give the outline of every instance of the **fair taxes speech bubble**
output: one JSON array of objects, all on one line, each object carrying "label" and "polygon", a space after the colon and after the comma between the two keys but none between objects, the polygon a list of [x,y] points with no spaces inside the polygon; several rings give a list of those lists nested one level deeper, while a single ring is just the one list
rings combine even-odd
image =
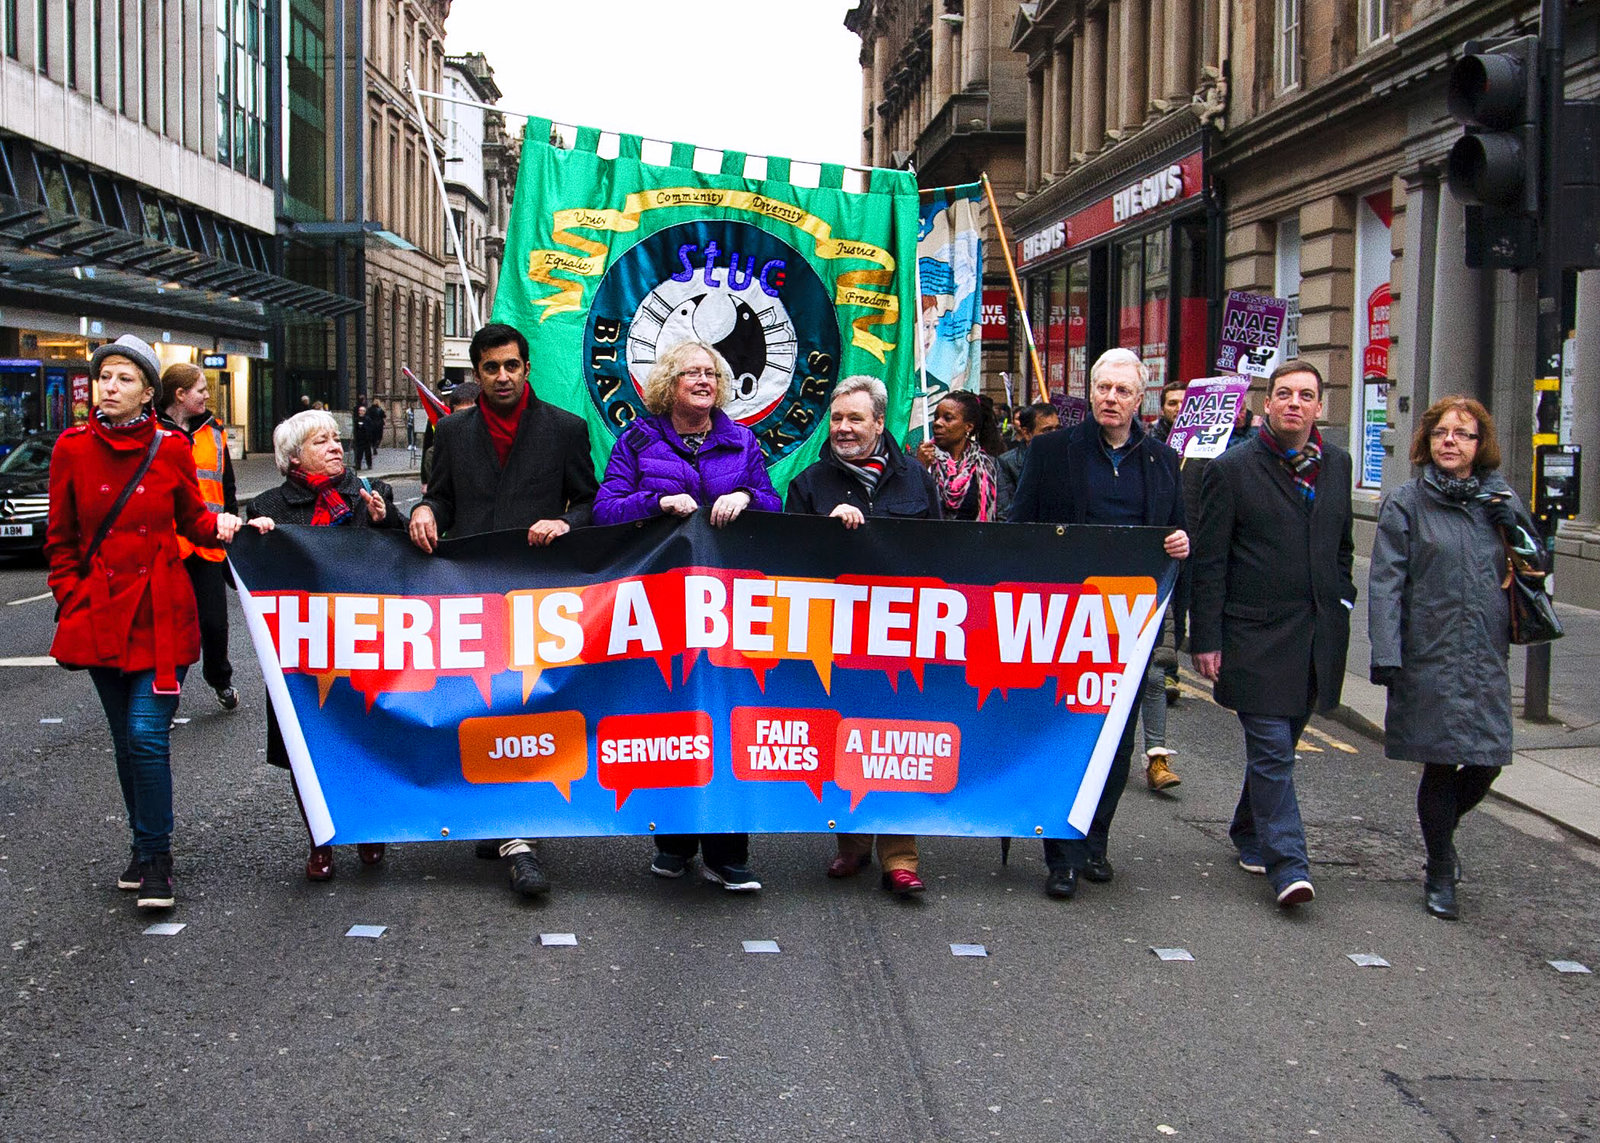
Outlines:
[{"label": "fair taxes speech bubble", "polygon": [[635,789],[703,787],[711,782],[713,773],[711,716],[702,710],[670,713],[608,716],[600,720],[597,730],[597,770],[600,786],[615,793],[618,810]]},{"label": "fair taxes speech bubble", "polygon": [[954,723],[874,719],[842,719],[836,733],[834,782],[851,793],[852,812],[869,791],[943,793],[954,790],[959,773],[960,729]]},{"label": "fair taxes speech bubble", "polygon": [[586,723],[582,711],[559,711],[533,714],[468,718],[461,722],[458,731],[462,773],[466,781],[476,784],[523,782],[551,782],[570,803],[572,783],[584,777],[588,769]]},{"label": "fair taxes speech bubble", "polygon": [[840,716],[836,711],[821,709],[737,707],[731,711],[730,728],[733,772],[737,779],[745,781],[787,781],[804,783],[821,802],[823,784],[834,779],[836,734]]}]

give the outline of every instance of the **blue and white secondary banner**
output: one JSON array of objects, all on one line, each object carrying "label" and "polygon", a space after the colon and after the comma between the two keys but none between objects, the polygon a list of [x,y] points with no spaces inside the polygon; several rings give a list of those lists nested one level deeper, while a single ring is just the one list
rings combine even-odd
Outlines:
[{"label": "blue and white secondary banner", "polygon": [[981,232],[988,205],[981,182],[922,192],[917,250],[921,368],[927,382],[918,377],[919,392],[914,401],[905,441],[913,449],[921,442],[934,405],[950,390],[979,391],[981,381],[983,248]]},{"label": "blue and white secondary banner", "polygon": [[401,533],[285,526],[265,536],[242,532],[230,552],[245,614],[316,842],[714,832],[872,832],[978,836],[1082,836],[1094,811],[1177,574],[1158,529],[875,520],[852,532],[831,519],[750,512],[715,530],[703,511],[694,518],[578,530],[541,549],[512,532],[445,541],[433,557],[415,550]]}]

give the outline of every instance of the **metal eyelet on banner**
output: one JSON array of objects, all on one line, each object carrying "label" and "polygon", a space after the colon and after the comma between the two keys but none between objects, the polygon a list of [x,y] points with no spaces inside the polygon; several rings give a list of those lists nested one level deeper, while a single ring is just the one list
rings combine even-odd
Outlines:
[{"label": "metal eyelet on banner", "polygon": [[656,828],[656,824],[653,822],[647,824],[649,829],[652,833]]},{"label": "metal eyelet on banner", "polygon": [[1058,525],[1056,529],[1056,534],[1059,536],[1065,536],[1065,530],[1064,526]]},{"label": "metal eyelet on banner", "polygon": [[1037,836],[1043,836],[1044,831],[1042,826],[1036,826],[1034,831]]},{"label": "metal eyelet on banner", "polygon": [[836,828],[836,821],[830,819],[827,824],[828,828],[832,830]]},{"label": "metal eyelet on banner", "polygon": [[448,838],[450,831],[448,827],[443,827],[440,832],[442,838]]}]

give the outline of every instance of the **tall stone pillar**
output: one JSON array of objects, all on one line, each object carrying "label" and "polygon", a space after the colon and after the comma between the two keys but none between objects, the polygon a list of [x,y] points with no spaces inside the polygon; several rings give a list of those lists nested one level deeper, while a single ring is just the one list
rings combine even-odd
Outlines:
[{"label": "tall stone pillar", "polygon": [[862,101],[860,122],[862,135],[861,150],[861,163],[869,166],[873,164],[872,141],[875,134],[876,70],[872,61],[868,60],[862,64]]},{"label": "tall stone pillar", "polygon": [[1042,158],[1050,148],[1053,132],[1046,127],[1045,99],[1046,77],[1051,68],[1046,67],[1028,73],[1024,158],[1024,190],[1031,193],[1039,189],[1043,164]]},{"label": "tall stone pillar", "polygon": [[1120,39],[1122,46],[1120,70],[1119,124],[1125,134],[1131,134],[1141,127],[1145,117],[1147,101],[1146,82],[1146,0],[1122,0],[1120,10],[1121,26]]},{"label": "tall stone pillar", "polygon": [[872,167],[887,167],[890,148],[890,127],[883,112],[884,94],[884,81],[889,68],[888,47],[887,39],[880,28],[874,32],[872,47],[874,87],[873,96]]},{"label": "tall stone pillar", "polygon": [[1065,46],[1055,45],[1051,54],[1051,69],[1053,77],[1052,101],[1053,105],[1051,146],[1053,156],[1050,169],[1052,174],[1058,175],[1066,171],[1071,164],[1071,126],[1074,104],[1071,67]]},{"label": "tall stone pillar", "polygon": [[1165,55],[1165,0],[1149,0],[1148,35],[1146,48],[1147,70],[1147,112],[1154,109],[1156,102],[1163,99],[1165,92],[1164,67]]},{"label": "tall stone pillar", "polygon": [[1121,10],[1125,5],[1123,0],[1108,0],[1106,17],[1107,27],[1105,109],[1105,127],[1107,138],[1120,138],[1122,85],[1120,80],[1123,64],[1123,50]]},{"label": "tall stone pillar", "polygon": [[1163,69],[1167,100],[1175,106],[1180,106],[1190,101],[1194,86],[1189,64],[1192,53],[1194,26],[1193,14],[1194,0],[1156,0],[1166,5],[1165,22],[1165,54]]},{"label": "tall stone pillar", "polygon": [[938,17],[940,5],[936,2],[932,28],[931,73],[930,79],[933,102],[936,108],[942,107],[952,92],[951,81],[951,45],[952,31],[950,23]]},{"label": "tall stone pillar", "polygon": [[1085,56],[1085,37],[1081,29],[1071,37],[1071,77],[1069,98],[1070,102],[1070,153],[1073,160],[1087,152],[1084,143],[1084,110],[1086,105],[1084,64]]},{"label": "tall stone pillar", "polygon": [[1106,20],[1104,11],[1086,15],[1084,78],[1082,90],[1085,101],[1083,120],[1083,149],[1086,154],[1096,153],[1102,148],[1105,136],[1106,48]]},{"label": "tall stone pillar", "polygon": [[964,0],[963,47],[965,55],[964,84],[965,89],[980,89],[986,87],[989,77],[988,59],[990,43],[991,0]]}]

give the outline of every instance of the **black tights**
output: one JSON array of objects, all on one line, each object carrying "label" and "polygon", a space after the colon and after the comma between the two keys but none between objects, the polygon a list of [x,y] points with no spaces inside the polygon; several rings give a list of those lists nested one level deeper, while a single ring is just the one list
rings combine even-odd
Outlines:
[{"label": "black tights", "polygon": [[1455,865],[1453,836],[1460,819],[1484,798],[1500,772],[1500,767],[1473,765],[1425,764],[1417,795],[1417,808],[1430,869],[1441,873],[1451,871]]}]

